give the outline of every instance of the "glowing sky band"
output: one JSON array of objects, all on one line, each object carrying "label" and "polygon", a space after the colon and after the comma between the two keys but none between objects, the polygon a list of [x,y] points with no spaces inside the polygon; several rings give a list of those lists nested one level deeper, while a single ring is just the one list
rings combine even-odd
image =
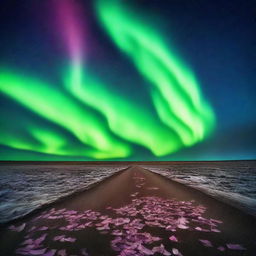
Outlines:
[{"label": "glowing sky band", "polygon": [[94,115],[89,111],[85,111],[85,108],[81,107],[79,103],[64,93],[58,90],[53,86],[39,81],[39,80],[16,75],[11,72],[0,70],[0,92],[1,92],[7,95],[32,111],[52,122],[61,126],[70,132],[86,145],[92,146],[92,150],[85,150],[80,154],[95,158],[106,158],[125,157],[129,155],[131,150],[129,145],[117,139],[112,135],[104,124]]},{"label": "glowing sky band", "polygon": [[[60,30],[66,44],[71,61],[70,71],[65,70],[64,74],[66,74],[64,80],[67,88],[70,92],[84,103],[100,112],[106,117],[109,127],[113,133],[128,141],[145,147],[151,150],[152,153],[158,156],[164,155],[176,151],[182,147],[182,143],[176,133],[172,131],[162,124],[160,120],[155,120],[149,112],[138,104],[129,101],[125,98],[112,92],[108,91],[107,86],[90,74],[87,69],[82,67],[84,47],[82,50],[83,40],[83,29],[81,19],[76,5],[70,1],[57,1],[58,7]],[[172,141],[172,143],[166,143],[166,141]]]},{"label": "glowing sky band", "polygon": [[[109,90],[107,85],[91,74],[85,66],[85,52],[89,49],[85,48],[86,34],[76,1],[62,1],[54,0],[57,11],[62,39],[65,43],[70,61],[69,68],[65,72],[64,78],[65,90],[26,76],[17,75],[9,70],[0,70],[0,91],[21,104],[44,119],[61,128],[42,127],[34,120],[29,120],[26,126],[19,127],[20,131],[9,136],[9,131],[2,129],[7,134],[1,138],[0,143],[15,148],[56,155],[83,156],[98,159],[125,158],[131,155],[135,144],[142,146],[150,150],[155,156],[162,156],[175,152],[185,146],[190,146],[203,139],[214,127],[214,115],[210,106],[202,97],[199,86],[192,72],[177,58],[164,41],[162,36],[151,27],[139,18],[125,4],[119,5],[119,1],[106,1],[100,0],[96,2],[97,15],[102,25],[118,48],[126,54],[134,64],[141,75],[152,85],[149,89],[156,111],[155,116],[142,105],[131,101]],[[66,131],[77,140],[75,145],[68,141]],[[101,114],[102,118],[95,115],[95,110]],[[24,139],[20,134],[27,134]]]},{"label": "glowing sky band", "polygon": [[133,10],[128,8],[124,2],[112,0],[107,1],[101,0],[96,0],[96,8],[98,17],[103,27],[113,41],[130,59],[134,64],[137,69],[144,77],[148,81],[154,86],[151,90],[151,94],[160,119],[178,134],[185,145],[191,145],[201,140],[212,130],[214,123],[214,115],[210,106],[202,97],[199,86],[193,74],[171,50],[164,41],[162,36],[148,24],[142,21]]}]

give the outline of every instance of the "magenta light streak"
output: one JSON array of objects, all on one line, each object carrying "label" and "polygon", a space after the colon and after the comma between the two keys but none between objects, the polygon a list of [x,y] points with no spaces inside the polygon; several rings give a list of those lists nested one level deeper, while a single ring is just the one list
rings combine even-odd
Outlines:
[{"label": "magenta light streak", "polygon": [[69,0],[53,0],[57,13],[58,29],[60,30],[60,34],[62,35],[70,56],[73,65],[77,67],[77,66],[81,66],[82,62],[83,54],[85,50],[85,42],[83,41],[84,33],[85,26],[83,22],[81,22],[81,15],[80,11],[81,9],[77,1]]}]

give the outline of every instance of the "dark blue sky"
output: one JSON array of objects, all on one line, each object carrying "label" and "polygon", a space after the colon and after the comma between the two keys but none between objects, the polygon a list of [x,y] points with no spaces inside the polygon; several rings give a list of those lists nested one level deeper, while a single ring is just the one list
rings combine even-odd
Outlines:
[{"label": "dark blue sky", "polygon": [[[200,82],[204,96],[212,105],[216,115],[217,123],[214,133],[204,141],[190,148],[182,150],[177,153],[160,158],[156,158],[147,151],[139,147],[130,160],[213,160],[236,159],[256,159],[256,63],[256,2],[247,0],[234,0],[230,1],[212,0],[132,0],[133,5],[150,20],[156,22],[169,42],[175,46],[180,55],[194,72]],[[15,68],[34,75],[46,78],[47,81],[58,81],[58,69],[63,63],[63,47],[59,45],[50,24],[50,1],[19,0],[15,1],[3,0],[1,4],[0,11],[0,66]],[[143,82],[134,68],[118,50],[99,27],[91,5],[89,1],[80,1],[84,6],[84,13],[90,25],[91,49],[91,66],[108,81],[114,84],[123,84],[118,88],[113,88],[129,98],[138,101],[150,102],[150,98],[144,90],[137,91],[132,81],[140,81],[143,89]],[[1,106],[1,125],[8,129],[8,112],[19,120],[33,114],[6,97],[0,94]],[[43,154],[14,149],[4,146],[0,146],[0,159],[52,160],[63,159],[55,156],[51,157]]]}]

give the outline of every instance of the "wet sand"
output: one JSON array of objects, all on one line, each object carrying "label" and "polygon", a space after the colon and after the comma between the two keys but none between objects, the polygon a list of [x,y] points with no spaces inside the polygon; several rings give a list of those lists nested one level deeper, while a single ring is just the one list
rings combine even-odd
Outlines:
[{"label": "wet sand", "polygon": [[201,192],[165,178],[140,167],[135,166],[119,173],[86,191],[72,196],[63,201],[57,202],[38,212],[0,229],[0,255],[6,256],[17,255],[43,255],[47,256],[84,255],[167,255],[209,256],[228,255],[232,256],[241,255],[256,255],[256,219],[236,209],[206,195]]}]

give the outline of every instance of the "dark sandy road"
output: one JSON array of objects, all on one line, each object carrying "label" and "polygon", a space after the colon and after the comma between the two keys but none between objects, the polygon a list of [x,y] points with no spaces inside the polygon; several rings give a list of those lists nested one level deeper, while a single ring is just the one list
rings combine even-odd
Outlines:
[{"label": "dark sandy road", "polygon": [[132,167],[106,180],[89,190],[68,198],[61,202],[56,203],[37,213],[0,230],[0,255],[6,256],[17,255],[35,255],[56,256],[79,255],[185,255],[190,256],[247,255],[256,256],[256,221],[254,217],[247,215],[236,209],[218,201],[206,195],[201,192],[172,181],[139,167]]}]

